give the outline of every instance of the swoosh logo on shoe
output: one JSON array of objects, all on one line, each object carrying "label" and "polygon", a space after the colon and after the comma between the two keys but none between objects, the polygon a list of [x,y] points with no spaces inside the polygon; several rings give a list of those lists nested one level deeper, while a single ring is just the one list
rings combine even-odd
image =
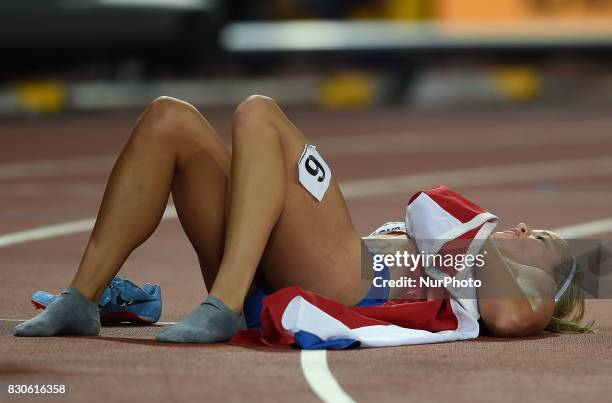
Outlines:
[{"label": "swoosh logo on shoe", "polygon": [[116,297],[116,303],[121,307],[128,307],[134,305],[141,304],[149,302],[148,300],[131,300],[127,301],[122,298],[120,294]]}]

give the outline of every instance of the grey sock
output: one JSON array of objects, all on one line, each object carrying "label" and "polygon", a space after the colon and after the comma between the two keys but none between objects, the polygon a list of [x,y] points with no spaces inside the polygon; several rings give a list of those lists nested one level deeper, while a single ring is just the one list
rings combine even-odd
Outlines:
[{"label": "grey sock", "polygon": [[100,328],[100,322],[97,304],[93,303],[85,298],[76,288],[68,288],[42,312],[33,318],[18,325],[14,329],[14,336],[52,336],[61,334],[78,335],[98,335]]},{"label": "grey sock", "polygon": [[209,295],[204,302],[190,313],[180,322],[171,326],[158,334],[155,339],[159,342],[190,343],[210,343],[228,341],[237,331],[245,328],[243,316],[234,312],[216,297]]}]

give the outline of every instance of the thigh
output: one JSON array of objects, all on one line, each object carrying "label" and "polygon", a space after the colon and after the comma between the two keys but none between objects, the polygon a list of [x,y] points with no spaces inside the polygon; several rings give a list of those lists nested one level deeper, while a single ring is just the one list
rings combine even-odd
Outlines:
[{"label": "thigh", "polygon": [[230,153],[212,126],[195,108],[189,106],[184,122],[186,133],[182,136],[178,146],[176,170],[172,186],[172,196],[180,222],[197,254],[206,286],[210,289],[217,274],[223,251],[226,201],[231,159]]},{"label": "thigh", "polygon": [[[297,164],[305,144],[309,144],[308,139],[294,126],[280,109],[277,105],[277,123],[285,156],[285,164],[288,183],[283,211],[270,237],[262,262],[263,271],[268,282],[275,287],[298,285],[349,305],[357,303],[363,294],[361,287],[361,239],[354,227],[345,201],[332,170],[332,179],[321,203],[316,199],[299,183]],[[321,156],[325,157],[324,150],[320,150]]]}]

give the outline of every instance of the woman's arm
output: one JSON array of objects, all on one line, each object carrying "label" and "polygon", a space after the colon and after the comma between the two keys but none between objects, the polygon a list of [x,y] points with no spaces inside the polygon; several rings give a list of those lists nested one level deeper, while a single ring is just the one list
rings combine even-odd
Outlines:
[{"label": "woman's arm", "polygon": [[480,314],[482,319],[487,327],[494,335],[502,337],[519,337],[533,334],[544,329],[550,320],[554,309],[554,294],[556,286],[554,280],[542,270],[512,262],[502,256],[494,241],[488,239],[485,243],[481,253],[485,254],[485,265],[481,268],[476,268],[476,279],[481,280],[482,285],[477,291]]}]

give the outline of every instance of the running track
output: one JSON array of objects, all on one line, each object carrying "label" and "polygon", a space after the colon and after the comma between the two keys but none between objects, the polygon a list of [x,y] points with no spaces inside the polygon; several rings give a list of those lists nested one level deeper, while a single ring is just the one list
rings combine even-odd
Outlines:
[{"label": "running track", "polygon": [[[101,337],[70,337],[20,340],[9,335],[16,321],[36,314],[28,299],[34,290],[59,291],[70,281],[88,237],[86,224],[71,235],[53,236],[53,231],[36,240],[22,231],[94,218],[112,164],[139,112],[131,112],[65,117],[33,122],[0,122],[0,401],[24,400],[6,395],[6,384],[66,384],[69,392],[60,399],[69,401],[100,400],[132,403],[136,398],[152,402],[183,401],[319,401],[318,395],[332,401],[474,402],[479,401],[598,402],[608,400],[612,390],[612,301],[588,301],[588,318],[597,319],[595,335],[542,335],[516,340],[485,338],[459,343],[336,352],[301,356],[299,352],[224,346],[171,346],[154,344],[153,337],[161,327],[104,326]],[[524,221],[535,227],[566,228],[567,234],[577,233],[574,225],[592,221],[581,236],[612,237],[612,119],[607,108],[557,106],[502,110],[414,113],[403,110],[382,110],[363,113],[333,113],[296,109],[287,113],[321,151],[343,185],[356,225],[364,234],[383,221],[401,219],[406,198],[420,188],[445,182],[500,216],[504,226]],[[147,281],[161,283],[165,302],[162,321],[177,321],[206,296],[195,256],[171,211],[154,236],[131,256],[121,273],[140,283]],[[214,110],[205,112],[224,138],[229,140],[231,110]]]}]

